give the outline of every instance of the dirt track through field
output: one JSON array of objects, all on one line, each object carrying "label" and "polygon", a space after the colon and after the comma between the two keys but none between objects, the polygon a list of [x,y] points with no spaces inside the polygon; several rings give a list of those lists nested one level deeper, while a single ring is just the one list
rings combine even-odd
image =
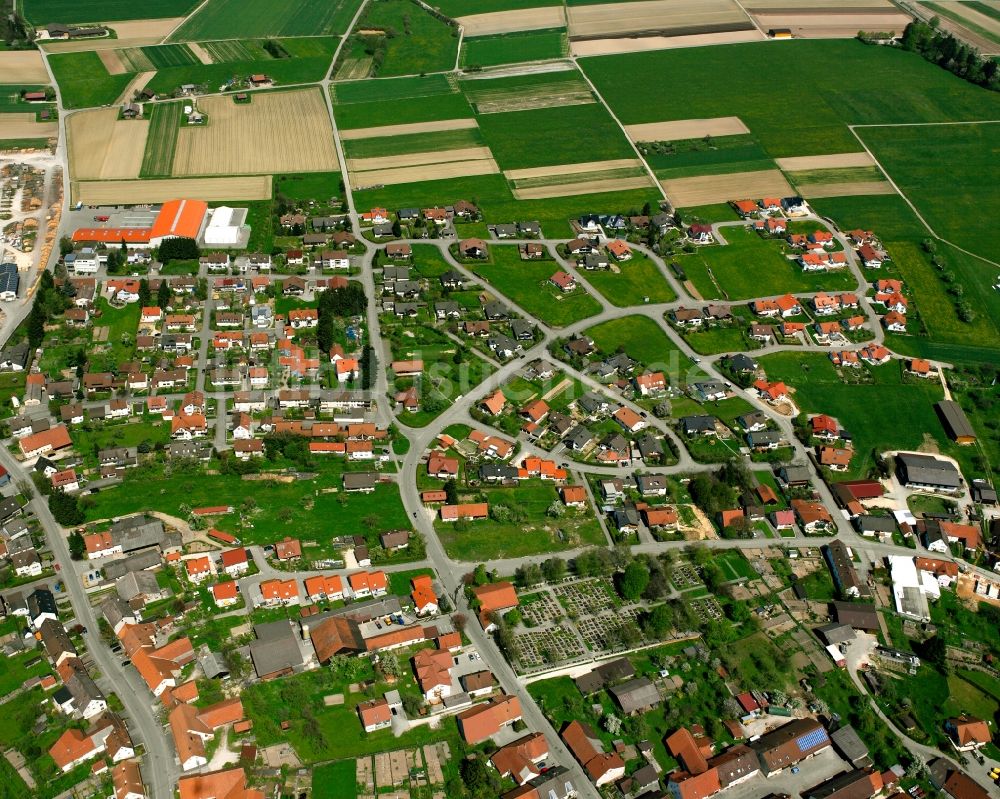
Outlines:
[{"label": "dirt track through field", "polygon": [[864,151],[858,152],[822,155],[779,158],[775,160],[779,167],[786,171],[804,171],[808,170],[875,166],[876,164],[870,154]]},{"label": "dirt track through field", "polygon": [[214,63],[210,54],[198,43],[188,43],[188,47],[192,52],[200,61],[203,65],[210,65]]},{"label": "dirt track through field", "polygon": [[773,195],[780,196],[790,196],[794,192],[782,173],[776,170],[768,170],[673,179],[661,181],[661,185],[675,207],[687,207],[727,202],[738,198],[754,198]]},{"label": "dirt track through field", "polygon": [[184,17],[146,20],[126,21],[107,23],[117,33],[117,38],[103,38],[74,41],[39,42],[48,53],[73,52],[147,46],[160,43],[184,19]]},{"label": "dirt track through field", "polygon": [[484,146],[447,150],[378,157],[347,159],[347,168],[353,172],[358,172],[452,162],[457,162],[492,158],[492,153],[488,147]]},{"label": "dirt track through field", "polygon": [[26,139],[54,137],[58,135],[58,124],[54,122],[36,122],[36,115],[33,111],[25,113],[0,113],[0,139]]},{"label": "dirt track through field", "polygon": [[808,11],[777,11],[765,13],[754,13],[754,19],[762,29],[789,28],[795,38],[854,38],[859,30],[878,31],[894,31],[899,34],[910,21],[910,17],[902,12],[890,11],[881,11],[877,13],[853,12],[841,13],[815,13]]},{"label": "dirt track through field", "polygon": [[105,68],[110,75],[114,75],[125,74],[126,71],[125,66],[122,62],[118,50],[109,50],[97,51],[100,59]]},{"label": "dirt track through field", "polygon": [[152,79],[156,75],[156,71],[145,71],[137,74],[125,88],[117,100],[115,105],[121,105],[127,102],[131,102],[136,92],[141,92]]},{"label": "dirt track through field", "polygon": [[577,57],[632,53],[637,52],[739,43],[766,40],[765,36],[755,28],[745,30],[672,36],[646,36],[631,38],[594,39],[571,41],[570,45],[572,54]]},{"label": "dirt track through field", "polygon": [[719,136],[749,134],[749,130],[738,116],[712,118],[679,120],[673,121],[625,125],[626,134],[634,141],[674,141],[699,138],[707,136]]},{"label": "dirt track through field", "polygon": [[0,82],[11,84],[46,84],[51,81],[45,68],[41,53],[36,50],[24,50],[22,51],[0,51]]},{"label": "dirt track through field", "polygon": [[354,182],[364,186],[387,185],[395,185],[408,183],[480,175],[497,174],[501,171],[492,158],[483,158],[475,160],[441,163],[358,172],[352,172]]},{"label": "dirt track through field", "polygon": [[183,197],[208,201],[270,199],[272,190],[270,174],[238,177],[116,181],[74,181],[72,201],[92,205],[160,203],[178,197]]},{"label": "dirt track through field", "polygon": [[637,189],[651,188],[650,180],[646,177],[634,177],[605,180],[598,180],[561,185],[543,186],[521,189],[514,189],[513,193],[516,198],[522,200],[528,200],[543,199]]},{"label": "dirt track through field", "polygon": [[551,166],[504,171],[505,176],[511,180],[559,175],[566,175],[629,167],[643,167],[638,159],[617,159],[602,161]]},{"label": "dirt track through field", "polygon": [[140,171],[150,124],[147,120],[117,120],[118,108],[107,108],[74,113],[67,119],[68,150],[70,165],[70,175],[73,180],[112,180],[137,178]]},{"label": "dirt track through field", "polygon": [[230,96],[206,96],[199,101],[199,109],[209,117],[205,127],[183,127],[179,130],[173,166],[173,176],[218,175],[335,171],[339,168],[333,140],[333,133],[326,107],[319,89],[255,93],[252,103],[237,105]]},{"label": "dirt track through field", "polygon": [[848,196],[873,195],[886,195],[896,193],[889,181],[862,181],[860,182],[813,184],[799,184],[798,189],[800,194],[807,199]]},{"label": "dirt track through field", "polygon": [[467,15],[455,18],[457,22],[462,26],[466,37],[531,30],[565,27],[566,21],[562,6],[534,8]]},{"label": "dirt track through field", "polygon": [[427,122],[391,125],[343,130],[338,130],[341,140],[351,140],[437,132],[464,129],[478,128],[478,124],[475,118],[464,118],[462,119],[442,120]]},{"label": "dirt track through field", "polygon": [[734,0],[641,0],[637,2],[626,2],[594,5],[572,6],[568,7],[569,31],[570,37],[598,37],[647,31],[689,30],[700,28],[704,31],[712,31],[714,26],[737,26],[742,22],[746,28],[752,27],[750,20]]}]

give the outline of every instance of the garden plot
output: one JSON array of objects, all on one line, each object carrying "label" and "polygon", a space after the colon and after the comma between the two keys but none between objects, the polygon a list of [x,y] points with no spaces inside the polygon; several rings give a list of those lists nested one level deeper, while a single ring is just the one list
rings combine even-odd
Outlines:
[{"label": "garden plot", "polygon": [[256,175],[254,176],[181,179],[137,180],[72,181],[72,202],[81,202],[87,205],[108,205],[161,203],[180,196],[207,201],[263,200],[272,198],[271,175]]},{"label": "garden plot", "polygon": [[387,137],[447,131],[463,129],[477,128],[479,123],[473,118],[460,119],[440,120],[434,121],[360,128],[339,131],[339,135],[342,141],[364,139],[375,137]]},{"label": "garden plot", "polygon": [[45,68],[41,53],[35,50],[12,51],[0,51],[0,74],[4,83],[13,84],[41,84],[48,83],[50,79],[48,73]]},{"label": "garden plot", "polygon": [[735,0],[643,0],[639,2],[626,2],[568,7],[569,34],[571,38],[606,38],[646,32],[702,33],[752,28],[752,23]]},{"label": "garden plot", "polygon": [[515,639],[518,652],[518,661],[523,668],[535,668],[550,663],[559,663],[582,655],[586,652],[584,647],[572,632],[561,627],[553,627],[542,631],[533,631],[515,634]]},{"label": "garden plot", "polygon": [[75,180],[109,180],[137,178],[141,167],[150,123],[146,120],[117,120],[118,108],[110,108],[77,112],[67,119],[67,136],[71,177]]},{"label": "garden plot", "polygon": [[58,123],[53,121],[47,122],[37,122],[35,112],[28,113],[6,113],[0,114],[0,139],[26,139],[45,138],[58,135]]},{"label": "garden plot", "polygon": [[458,17],[455,19],[462,27],[466,37],[563,27],[567,24],[562,5],[552,7],[534,8],[477,14]]},{"label": "garden plot", "polygon": [[717,175],[692,177],[663,180],[661,184],[669,199],[675,207],[688,207],[724,203],[735,199],[748,197],[779,196],[789,196],[794,192],[782,173],[777,169]]},{"label": "garden plot", "polygon": [[508,85],[501,87],[491,87],[488,80],[475,81],[466,81],[463,85],[463,91],[478,114],[487,114],[566,107],[572,105],[583,105],[597,103],[588,84],[581,78],[573,80],[561,80],[524,86]]},{"label": "garden plot", "polygon": [[184,127],[179,131],[173,166],[173,176],[262,174],[338,171],[338,165],[330,119],[320,90],[255,93],[253,103],[237,106],[229,96],[213,96],[200,99],[199,108],[209,119],[205,127]]}]

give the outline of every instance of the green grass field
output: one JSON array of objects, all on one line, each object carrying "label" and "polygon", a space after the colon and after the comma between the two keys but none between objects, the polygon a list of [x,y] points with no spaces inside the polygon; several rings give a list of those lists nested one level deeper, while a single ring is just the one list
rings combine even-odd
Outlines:
[{"label": "green grass field", "polygon": [[[371,529],[373,533],[409,528],[408,517],[399,498],[398,488],[393,485],[381,485],[371,494],[322,493],[321,488],[341,486],[338,470],[329,466],[322,469],[314,480],[286,484],[264,481],[250,484],[234,475],[205,475],[189,472],[163,477],[161,469],[130,469],[124,485],[93,495],[93,505],[87,508],[88,519],[109,518],[152,509],[175,515],[184,515],[182,508],[226,504],[239,508],[248,496],[256,499],[257,509],[250,518],[250,524],[241,524],[238,513],[220,517],[216,526],[237,535],[246,543],[270,544],[292,529],[300,538],[317,541],[322,547],[328,547],[332,537],[348,530]],[[362,518],[375,517],[373,528],[362,524]]]},{"label": "green grass field", "polygon": [[1000,215],[1000,196],[996,190],[997,142],[1000,138],[1000,123],[987,124],[945,125],[939,127],[917,126],[859,129],[859,134],[894,181],[938,235],[965,249],[996,261],[1000,261],[1000,247],[991,222]]},{"label": "green grass field", "polygon": [[634,253],[632,259],[617,265],[621,272],[615,273],[609,270],[580,271],[581,276],[614,305],[621,307],[643,304],[647,298],[650,303],[672,302],[676,298],[676,294],[664,277],[655,263],[640,253]]},{"label": "green grass field", "polygon": [[818,272],[804,272],[797,262],[787,259],[781,255],[778,244],[764,240],[751,230],[741,227],[730,227],[722,230],[727,242],[725,246],[700,247],[695,255],[681,259],[680,263],[687,275],[704,299],[723,299],[736,300],[791,292],[814,291],[820,289],[847,289],[855,286],[855,280],[847,268],[828,273]]},{"label": "green grass field", "polygon": [[480,115],[478,119],[481,131],[501,169],[516,169],[616,159],[635,158],[634,153],[621,131],[603,107],[597,104],[590,104]]},{"label": "green grass field", "polygon": [[465,148],[483,146],[484,140],[476,128],[463,129],[386,137],[378,137],[362,139],[349,139],[343,142],[346,156],[350,158],[367,158]]},{"label": "green grass field", "polygon": [[905,281],[907,293],[914,301],[931,339],[914,336],[901,337],[892,343],[897,351],[946,360],[991,360],[1000,346],[1000,293],[990,287],[997,272],[977,259],[939,242],[938,254],[965,289],[964,298],[974,309],[977,318],[971,323],[961,322],[955,314],[953,299],[919,244],[929,234],[903,200],[896,196],[870,196],[817,200],[812,203],[818,213],[832,218],[845,230],[860,227],[876,231],[893,258],[890,271]]},{"label": "green grass field", "polygon": [[[350,129],[455,119],[464,119],[473,117],[471,108],[465,98],[459,93],[447,94],[396,100],[380,100],[368,102],[335,103],[334,111],[338,126],[343,129]],[[341,96],[341,85],[333,88],[335,99]],[[380,83],[375,81],[367,81],[371,83]]]},{"label": "green grass field", "polygon": [[[834,417],[853,434],[856,454],[847,475],[851,477],[864,476],[874,465],[873,452],[894,449],[916,449],[930,441],[949,454],[954,454],[957,447],[951,446],[932,405],[943,397],[941,385],[931,381],[917,385],[902,383],[899,363],[895,362],[873,369],[874,382],[860,385],[849,385],[841,381],[828,357],[821,353],[780,353],[761,357],[760,362],[770,380],[782,380],[795,389],[793,397],[800,410],[813,413],[825,413]],[[906,419],[906,424],[899,424],[898,419]]]},{"label": "green grass field", "polygon": [[[736,115],[743,120],[771,157],[776,157],[857,151],[857,143],[847,124],[936,122],[1000,118],[1000,96],[963,81],[912,52],[864,45],[856,40],[795,40],[780,48],[766,42],[670,50],[580,59],[580,63],[623,124]],[[792,77],[780,103],[774,102],[772,81],[733,80],[751,62],[762,75]],[[676,86],[711,85],[713,91],[691,92],[682,103],[675,102]],[[830,81],[829,64],[837,63],[837,80]],[[808,108],[808,113],[787,113],[788,106]],[[622,74],[634,77],[623,82]]]},{"label": "green grass field", "polygon": [[464,67],[476,66],[489,67],[513,63],[563,58],[567,54],[568,42],[565,30],[558,29],[529,31],[471,38],[465,39],[463,43],[461,62]]},{"label": "green grass field", "polygon": [[474,562],[509,557],[519,557],[591,545],[604,545],[605,537],[591,510],[570,512],[556,520],[545,515],[547,508],[559,498],[556,489],[551,483],[539,480],[526,480],[513,489],[487,489],[482,492],[490,503],[502,502],[523,512],[523,518],[515,522],[500,522],[490,519],[462,524],[438,522],[434,525],[449,556],[458,560]]},{"label": "green grass field", "polygon": [[97,0],[83,4],[66,0],[23,0],[19,5],[26,19],[36,25],[54,22],[65,23],[104,22],[149,19],[184,16],[199,3],[195,0],[153,0],[140,4],[126,0]]},{"label": "green grass field", "polygon": [[[662,171],[666,176],[681,177],[692,175],[708,174],[711,170],[724,167],[723,171],[740,171],[732,165],[757,162],[767,159],[767,155],[754,137],[746,134],[673,141],[669,147],[657,146],[652,143],[640,143],[640,149],[648,163],[658,174]],[[775,168],[772,163],[768,168]]]},{"label": "green grass field", "polygon": [[580,286],[574,292],[564,295],[547,281],[560,267],[553,261],[522,261],[516,246],[491,245],[489,249],[492,263],[475,263],[467,266],[493,286],[500,292],[519,305],[528,313],[545,323],[559,328],[581,320],[598,312],[601,306]]},{"label": "green grass field", "polygon": [[609,355],[613,354],[621,348],[625,353],[651,370],[662,370],[671,375],[688,370],[693,366],[692,362],[678,349],[657,324],[647,317],[634,315],[608,321],[587,329],[586,334],[592,338],[597,348],[603,353]]},{"label": "green grass field", "polygon": [[854,182],[877,182],[885,179],[881,171],[876,167],[837,168],[795,171],[786,173],[789,179],[794,185],[809,184],[824,184]]},{"label": "green grass field", "polygon": [[683,335],[686,342],[701,355],[745,351],[751,348],[748,340],[741,328],[734,326],[732,327],[715,327],[692,331],[685,331]]},{"label": "green grass field", "polygon": [[182,107],[182,103],[164,103],[150,105],[148,112],[152,115],[140,173],[140,177],[167,177],[171,175],[177,139],[177,132],[180,126]]},{"label": "green grass field", "polygon": [[370,80],[338,82],[331,90],[335,104],[367,103],[379,101],[400,100],[439,96],[458,93],[456,89],[444,74],[433,74],[428,76],[385,78],[375,81]]},{"label": "green grass field", "polygon": [[[385,38],[385,55],[377,75],[385,77],[444,71],[454,69],[458,50],[458,29],[448,25],[407,0],[376,0],[366,10],[358,25],[358,29],[377,29],[395,32],[394,36]],[[354,40],[372,39],[375,37],[360,37],[355,33]]]},{"label": "green grass field", "polygon": [[133,77],[129,74],[109,75],[97,53],[92,51],[53,54],[48,57],[49,64],[60,89],[64,107],[72,109],[93,107],[112,104],[117,100]]},{"label": "green grass field", "polygon": [[307,0],[289,0],[277,5],[269,0],[209,0],[209,2],[183,24],[171,37],[171,41],[194,41],[229,38],[233,39],[272,36],[304,36],[345,33],[360,4],[360,0],[334,0],[330,2],[318,3]]}]

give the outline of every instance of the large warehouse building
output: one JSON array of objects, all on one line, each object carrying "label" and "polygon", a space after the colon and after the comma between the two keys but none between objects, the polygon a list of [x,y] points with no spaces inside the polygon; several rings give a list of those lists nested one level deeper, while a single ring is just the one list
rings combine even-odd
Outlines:
[{"label": "large warehouse building", "polygon": [[115,211],[102,218],[107,223],[100,227],[77,228],[72,237],[74,243],[94,243],[112,246],[124,244],[128,249],[146,249],[159,246],[166,238],[180,238],[203,239],[206,247],[221,247],[238,245],[249,237],[249,228],[245,226],[246,209],[236,209],[223,206],[209,214],[207,203],[201,200],[178,199],[165,202],[158,210]]}]

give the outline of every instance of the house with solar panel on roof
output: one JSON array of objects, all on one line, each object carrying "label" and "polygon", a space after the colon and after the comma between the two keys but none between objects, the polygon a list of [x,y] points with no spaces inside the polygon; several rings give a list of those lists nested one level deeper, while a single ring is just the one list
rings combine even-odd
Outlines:
[{"label": "house with solar panel on roof", "polygon": [[0,300],[8,302],[16,300],[19,286],[19,277],[17,265],[13,263],[2,263],[0,266]]}]

